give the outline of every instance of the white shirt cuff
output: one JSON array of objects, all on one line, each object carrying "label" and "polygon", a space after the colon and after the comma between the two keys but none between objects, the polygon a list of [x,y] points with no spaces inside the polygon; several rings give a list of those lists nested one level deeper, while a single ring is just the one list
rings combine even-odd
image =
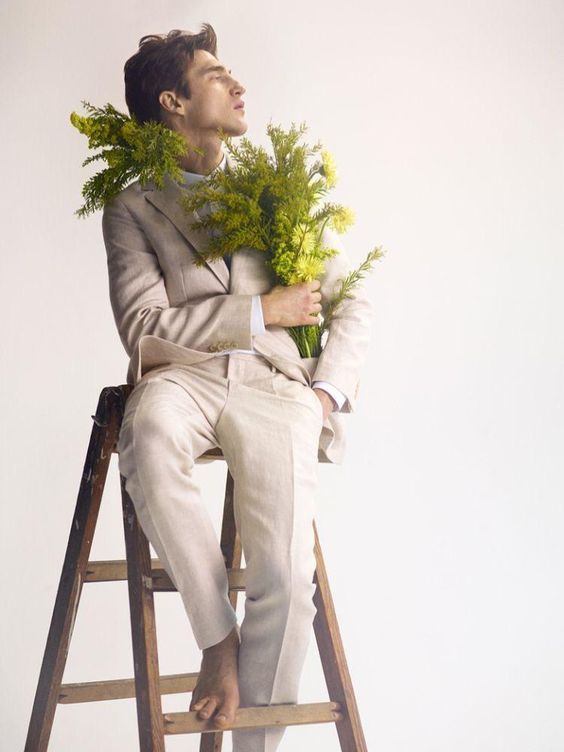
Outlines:
[{"label": "white shirt cuff", "polygon": [[330,383],[323,381],[314,381],[312,384],[312,388],[318,388],[322,389],[328,393],[333,398],[337,405],[337,407],[332,411],[340,410],[346,400],[346,396],[338,389]]},{"label": "white shirt cuff", "polygon": [[259,334],[265,333],[266,329],[264,323],[262,307],[260,295],[253,295],[252,298],[251,321],[251,335],[253,336]]}]

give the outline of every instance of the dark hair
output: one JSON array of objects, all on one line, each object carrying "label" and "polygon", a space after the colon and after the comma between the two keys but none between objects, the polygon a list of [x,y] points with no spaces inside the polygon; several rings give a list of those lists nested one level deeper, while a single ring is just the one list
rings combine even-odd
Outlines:
[{"label": "dark hair", "polygon": [[155,34],[143,36],[140,41],[138,51],[126,61],[124,68],[125,97],[130,116],[134,116],[141,123],[151,120],[162,122],[162,108],[158,99],[161,92],[165,90],[175,91],[188,99],[191,95],[186,75],[188,60],[193,61],[195,49],[203,49],[217,57],[217,39],[215,31],[210,24],[204,23],[200,32],[194,33],[174,29],[166,34]]}]

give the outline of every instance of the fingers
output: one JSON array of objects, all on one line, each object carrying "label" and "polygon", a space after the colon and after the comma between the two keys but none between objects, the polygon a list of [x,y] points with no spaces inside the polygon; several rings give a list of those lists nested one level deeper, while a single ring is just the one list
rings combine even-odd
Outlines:
[{"label": "fingers", "polygon": [[319,314],[323,311],[322,303],[321,282],[317,279],[288,286],[278,285],[273,287],[269,293],[261,297],[265,322],[277,324],[283,326],[319,325],[321,323]]},{"label": "fingers", "polygon": [[320,290],[321,284],[317,278],[305,284],[309,287],[310,295],[311,299],[317,304],[321,301],[322,297]]},{"label": "fingers", "polygon": [[317,325],[321,324],[319,314],[322,310],[322,306],[320,302],[322,297],[320,292],[313,288],[319,288],[320,284],[319,280],[313,280],[309,283],[313,291],[309,294],[313,302],[309,305],[309,313],[307,323]]}]

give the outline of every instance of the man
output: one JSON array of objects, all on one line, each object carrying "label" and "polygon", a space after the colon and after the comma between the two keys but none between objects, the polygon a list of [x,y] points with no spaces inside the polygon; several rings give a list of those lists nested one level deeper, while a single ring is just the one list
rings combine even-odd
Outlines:
[{"label": "man", "polygon": [[[321,280],[285,287],[276,285],[259,252],[247,247],[220,261],[197,267],[193,261],[206,245],[205,233],[195,231],[177,199],[196,181],[216,170],[233,168],[217,129],[238,137],[247,131],[242,96],[246,90],[217,59],[215,32],[206,23],[199,35],[179,31],[142,37],[138,52],[125,63],[126,100],[130,113],[142,122],[153,119],[184,135],[188,143],[204,150],[203,156],[191,150],[179,161],[185,178],[180,184],[167,177],[164,191],[135,181],[104,207],[103,220],[111,300],[118,331],[130,359],[127,380],[135,386],[128,400],[118,443],[119,466],[144,531],[182,597],[198,645],[204,656],[189,708],[218,728],[230,727],[238,707],[297,702],[298,685],[315,615],[313,528],[318,461],[340,462],[345,448],[339,412],[352,412],[369,335],[372,308],[363,290],[357,287],[333,320],[320,358],[301,359],[286,327],[319,322],[319,313],[351,266],[345,252],[329,260]],[[220,446],[234,478],[234,514],[245,557],[246,590],[245,615],[240,628],[229,601],[225,566],[215,531],[193,478],[194,461],[210,448]],[[233,752],[263,752],[277,748],[285,728],[233,731]],[[328,233],[332,247],[340,241]]]}]

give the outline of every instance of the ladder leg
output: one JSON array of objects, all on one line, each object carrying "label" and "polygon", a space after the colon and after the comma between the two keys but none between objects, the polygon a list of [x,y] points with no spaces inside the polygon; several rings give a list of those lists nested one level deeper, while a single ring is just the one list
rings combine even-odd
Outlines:
[{"label": "ladder leg", "polygon": [[110,459],[116,442],[123,412],[123,395],[120,389],[106,388],[101,392],[92,430],[63,565],[29,725],[25,748],[25,752],[45,752],[48,745],[80,597]]},{"label": "ladder leg", "polygon": [[[221,535],[221,548],[227,569],[240,567],[242,555],[241,543],[236,529],[234,516],[233,501],[234,480],[228,468],[227,473],[224,506]],[[223,731],[220,730],[201,734],[199,752],[221,752],[223,736]],[[231,605],[235,610],[237,603],[238,592],[236,590],[229,593],[229,598]]]},{"label": "ladder leg", "polygon": [[336,725],[342,752],[366,752],[366,744],[357,705],[344,651],[321,549],[316,526],[314,521],[316,568],[314,579],[317,586],[314,596],[314,601],[317,611],[313,624],[330,700],[340,703],[344,716]]},{"label": "ladder leg", "polygon": [[120,475],[121,484],[128,578],[134,668],[140,748],[140,752],[165,752],[164,728],[160,684],[151,563],[149,542],[141,528],[131,499],[125,488],[125,478]]}]

